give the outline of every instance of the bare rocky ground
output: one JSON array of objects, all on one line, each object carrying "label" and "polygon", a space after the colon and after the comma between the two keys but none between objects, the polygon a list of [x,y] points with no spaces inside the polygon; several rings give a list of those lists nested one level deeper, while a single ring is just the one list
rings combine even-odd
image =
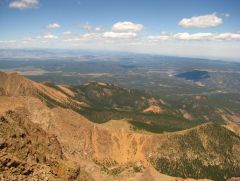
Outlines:
[{"label": "bare rocky ground", "polygon": [[[149,135],[143,135],[132,131],[130,125],[123,120],[115,124],[116,121],[111,121],[103,125],[99,125],[92,123],[85,118],[70,110],[59,108],[50,109],[37,99],[30,97],[7,97],[1,96],[0,101],[5,103],[0,106],[1,121],[0,158],[1,179],[6,180],[147,180],[175,180],[175,177],[171,177],[160,173],[155,170],[147,160],[145,154],[155,147],[154,145],[155,139],[165,139],[161,136],[157,137]],[[6,111],[6,105],[8,105],[8,111]],[[10,104],[14,102],[19,104]],[[119,131],[118,127],[122,127]]]},{"label": "bare rocky ground", "polygon": [[21,108],[18,110],[10,110],[8,111],[0,117],[0,136],[1,134],[0,143],[0,172],[1,170],[0,178],[3,180],[90,180],[90,177],[81,170],[79,164],[73,161],[67,160],[62,151],[61,145],[55,136],[46,132],[36,124],[31,122],[28,118],[24,112]]}]

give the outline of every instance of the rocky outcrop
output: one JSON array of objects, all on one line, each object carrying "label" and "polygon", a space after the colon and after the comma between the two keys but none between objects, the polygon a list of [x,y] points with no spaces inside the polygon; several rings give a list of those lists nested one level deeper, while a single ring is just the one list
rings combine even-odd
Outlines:
[{"label": "rocky outcrop", "polygon": [[36,90],[33,85],[34,85],[34,82],[31,81],[16,73],[6,73],[0,72],[0,95],[17,96],[23,95],[27,96],[32,95],[36,92]]},{"label": "rocky outcrop", "polygon": [[86,173],[85,176],[80,175],[85,171],[81,171],[79,164],[66,160],[63,154],[61,146],[56,136],[47,133],[40,127],[29,120],[25,111],[21,109],[17,111],[7,111],[5,115],[0,116],[0,177],[4,180],[81,180],[88,177]]},{"label": "rocky outcrop", "polygon": [[0,95],[11,96],[34,96],[42,99],[48,97],[52,99],[57,102],[65,102],[68,100],[68,96],[63,93],[62,92],[52,88],[44,85],[40,83],[34,82],[16,73],[8,73],[0,72]]}]

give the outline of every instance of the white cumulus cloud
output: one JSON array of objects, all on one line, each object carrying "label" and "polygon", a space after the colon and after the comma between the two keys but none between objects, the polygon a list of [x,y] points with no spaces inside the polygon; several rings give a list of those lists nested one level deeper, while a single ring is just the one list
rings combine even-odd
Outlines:
[{"label": "white cumulus cloud", "polygon": [[168,35],[159,35],[155,36],[149,35],[151,36],[147,36],[147,39],[152,41],[156,41],[169,40],[171,37]]},{"label": "white cumulus cloud", "polygon": [[104,38],[133,38],[137,36],[137,34],[133,32],[105,32],[103,35]]},{"label": "white cumulus cloud", "polygon": [[42,37],[42,38],[51,40],[54,39],[58,39],[58,37],[52,34],[47,34]]},{"label": "white cumulus cloud", "polygon": [[213,34],[211,33],[196,33],[192,34],[186,33],[178,33],[174,35],[175,40],[176,39],[183,40],[211,40],[213,38]]},{"label": "white cumulus cloud", "polygon": [[173,34],[173,38],[177,40],[196,41],[200,41],[204,40],[211,41],[239,41],[240,39],[240,33],[196,33],[192,34],[186,33],[178,33],[174,35]]},{"label": "white cumulus cloud", "polygon": [[56,23],[52,23],[48,25],[47,28],[52,29],[56,29],[61,27],[60,24]]},{"label": "white cumulus cloud", "polygon": [[206,28],[215,27],[222,24],[224,19],[217,17],[215,13],[212,13],[214,14],[210,14],[201,16],[195,16],[190,18],[186,18],[182,19],[179,23],[179,25],[188,28]]},{"label": "white cumulus cloud", "polygon": [[12,8],[21,9],[25,9],[36,8],[37,7],[39,3],[38,0],[17,0],[10,2],[9,7]]},{"label": "white cumulus cloud", "polygon": [[104,30],[100,27],[95,27],[95,31],[98,32],[100,32]]},{"label": "white cumulus cloud", "polygon": [[232,40],[239,41],[240,39],[240,33],[222,33],[215,35],[215,39],[218,40]]},{"label": "white cumulus cloud", "polygon": [[81,39],[86,41],[91,40],[99,40],[101,38],[101,34],[97,33],[86,33],[82,35],[81,34]]},{"label": "white cumulus cloud", "polygon": [[129,32],[136,32],[140,31],[145,27],[141,24],[136,24],[131,22],[125,21],[123,22],[118,22],[114,24],[113,23],[112,30],[114,31]]}]

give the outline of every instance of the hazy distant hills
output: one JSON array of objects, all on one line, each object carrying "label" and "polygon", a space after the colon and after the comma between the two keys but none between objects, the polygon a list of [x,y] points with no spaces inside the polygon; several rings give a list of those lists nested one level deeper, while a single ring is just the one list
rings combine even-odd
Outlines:
[{"label": "hazy distant hills", "polygon": [[0,59],[3,60],[15,59],[18,60],[43,60],[50,59],[57,60],[55,59],[62,60],[60,59],[65,60],[71,59],[83,61],[95,59],[97,56],[108,57],[114,58],[115,56],[130,55],[134,56],[136,54],[132,53],[121,52],[101,51],[86,50],[62,49],[0,49]]}]

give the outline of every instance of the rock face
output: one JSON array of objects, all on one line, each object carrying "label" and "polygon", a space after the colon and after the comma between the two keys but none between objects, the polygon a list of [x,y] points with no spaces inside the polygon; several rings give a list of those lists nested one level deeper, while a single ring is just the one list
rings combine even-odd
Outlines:
[{"label": "rock face", "polygon": [[[20,159],[25,159],[41,163],[49,163],[53,160],[58,159],[62,159],[63,157],[61,147],[57,139],[54,135],[49,135],[42,129],[38,126],[34,125],[31,121],[26,118],[23,110],[19,110],[18,112],[8,110],[5,115],[1,117],[1,128],[2,140],[5,140],[6,144],[7,152],[17,156]],[[29,154],[30,151],[35,154]],[[17,154],[15,153],[17,150]]]},{"label": "rock face", "polygon": [[142,112],[148,113],[148,112],[152,113],[150,112],[158,114],[163,112],[163,110],[158,106],[152,106],[154,105],[150,106]]},{"label": "rock face", "polygon": [[66,180],[80,180],[80,167],[76,163],[65,160],[60,143],[55,136],[47,133],[41,128],[37,125],[28,120],[24,111],[25,110],[19,110],[17,111],[7,111],[6,114],[0,117],[0,178],[7,180],[60,180],[58,179]]},{"label": "rock face", "polygon": [[7,74],[7,73],[0,72],[0,95],[18,96],[23,95],[33,95],[36,90],[33,85],[34,83],[31,81],[21,76],[16,73]]},{"label": "rock face", "polygon": [[0,72],[0,95],[11,96],[33,96],[41,98],[45,98],[47,97],[55,100],[56,101],[62,102],[67,101],[68,97],[64,94],[61,92],[50,87],[44,85],[40,83],[37,83],[27,79],[24,77],[16,73],[8,73]]}]

